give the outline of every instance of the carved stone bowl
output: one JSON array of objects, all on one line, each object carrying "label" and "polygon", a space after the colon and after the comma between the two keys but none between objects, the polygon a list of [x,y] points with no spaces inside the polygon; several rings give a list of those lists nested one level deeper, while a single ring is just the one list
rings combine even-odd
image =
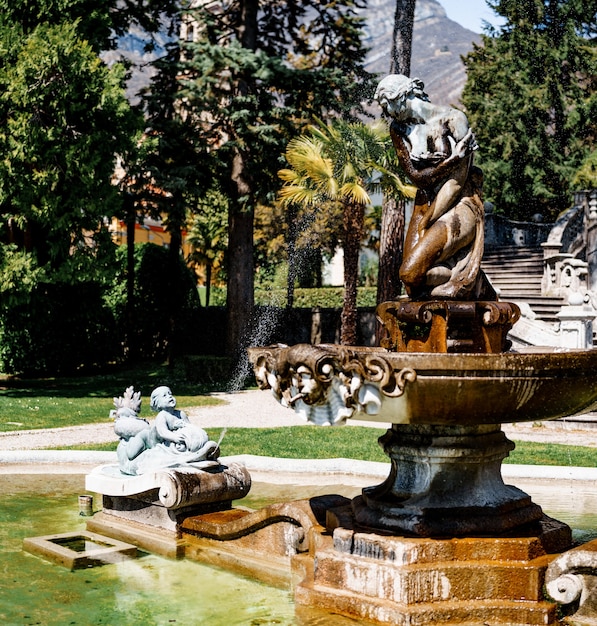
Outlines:
[{"label": "carved stone bowl", "polygon": [[271,388],[275,397],[313,423],[333,425],[352,418],[391,423],[391,428],[378,440],[391,462],[388,477],[382,484],[364,489],[352,502],[349,522],[365,529],[426,537],[457,536],[498,536],[511,532],[526,532],[542,522],[543,512],[523,491],[503,483],[500,464],[514,447],[501,430],[501,423],[554,419],[586,410],[597,401],[597,350],[573,350],[513,352],[499,354],[390,352],[380,348],[349,348],[332,345],[301,345],[250,349],[250,356],[260,388]]},{"label": "carved stone bowl", "polygon": [[249,353],[260,388],[271,388],[280,402],[305,413],[308,420],[317,421],[315,406],[326,406],[331,415],[328,423],[337,423],[349,418],[400,424],[476,425],[548,420],[579,413],[597,402],[597,350],[530,349],[526,351],[495,354],[461,353],[457,354],[409,353],[391,352],[378,348],[299,344],[291,347],[283,346],[250,349]]}]

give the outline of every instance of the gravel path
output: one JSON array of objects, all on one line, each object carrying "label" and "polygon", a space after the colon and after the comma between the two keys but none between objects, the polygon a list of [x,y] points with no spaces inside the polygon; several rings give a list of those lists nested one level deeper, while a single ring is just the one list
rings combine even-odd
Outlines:
[{"label": "gravel path", "polygon": [[[247,427],[272,427],[298,425],[304,424],[303,420],[296,416],[294,412],[279,405],[268,392],[252,390],[233,393],[214,393],[213,396],[224,401],[220,405],[208,407],[194,407],[185,409],[191,421],[204,428]],[[30,450],[60,446],[109,442],[116,440],[112,420],[96,424],[52,429],[16,431],[0,434],[0,450]],[[521,441],[532,441],[597,447],[597,422],[593,428],[579,427],[578,423],[558,422],[544,422],[538,425],[532,423],[509,425],[504,425],[503,430],[510,439]],[[386,428],[386,424],[349,419],[349,425]]]}]

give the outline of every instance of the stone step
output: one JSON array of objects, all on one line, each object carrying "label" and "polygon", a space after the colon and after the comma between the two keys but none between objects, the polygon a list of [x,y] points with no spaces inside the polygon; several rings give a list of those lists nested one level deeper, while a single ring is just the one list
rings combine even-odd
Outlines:
[{"label": "stone step", "polygon": [[381,598],[369,598],[364,602],[361,595],[341,589],[302,583],[295,589],[295,601],[297,605],[316,606],[321,609],[332,611],[381,624],[387,624],[393,626],[413,626],[413,624],[458,624],[462,626],[479,626],[483,624],[510,626],[555,626],[558,622],[556,616],[556,604],[545,600],[534,602],[526,599],[514,600],[489,600],[477,599],[465,601],[453,601],[449,600],[433,603],[423,603],[412,606],[393,603]]},{"label": "stone step", "polygon": [[543,264],[517,266],[513,264],[509,266],[502,264],[498,264],[492,265],[483,263],[481,267],[487,273],[491,275],[497,274],[510,275],[514,274],[519,275],[543,276]]},{"label": "stone step", "polygon": [[485,249],[484,254],[484,258],[505,258],[507,259],[515,257],[519,258],[526,257],[539,257],[543,258],[543,248],[539,246],[502,246],[500,247]]},{"label": "stone step", "polygon": [[527,562],[523,568],[520,562],[459,560],[407,565],[394,562],[378,561],[372,570],[369,560],[331,551],[319,553],[314,575],[314,584],[325,586],[333,582],[333,586],[349,592],[383,597],[389,601],[405,605],[440,602],[446,598],[445,590],[450,589],[449,597],[453,600],[466,601],[482,598],[497,600],[518,597],[539,602],[541,590],[537,587],[536,572],[548,565],[549,557],[542,556]]}]

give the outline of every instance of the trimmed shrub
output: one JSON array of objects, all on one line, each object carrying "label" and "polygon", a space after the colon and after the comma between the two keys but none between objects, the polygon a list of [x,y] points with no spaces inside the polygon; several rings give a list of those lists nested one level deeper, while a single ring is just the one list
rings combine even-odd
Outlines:
[{"label": "trimmed shrub", "polygon": [[[169,251],[164,247],[149,243],[135,245],[135,270],[133,316],[132,325],[133,333],[130,344],[135,346],[135,356],[140,358],[161,359],[165,357],[171,347],[168,342],[175,341],[174,349],[178,352],[187,353],[197,350],[200,330],[196,322],[197,314],[201,307],[194,276],[181,257],[178,267],[179,275],[175,278],[170,272]],[[124,341],[127,326],[126,313],[126,246],[122,246],[116,251],[120,267],[112,288],[106,298],[116,321],[119,337]],[[175,285],[180,285],[180,292],[176,293]]]},{"label": "trimmed shrub", "polygon": [[71,373],[84,367],[104,365],[117,357],[119,350],[113,317],[103,301],[101,288],[96,282],[74,284],[55,283],[40,283],[31,290],[27,297],[4,306],[0,315],[0,369],[6,374],[47,375]]}]

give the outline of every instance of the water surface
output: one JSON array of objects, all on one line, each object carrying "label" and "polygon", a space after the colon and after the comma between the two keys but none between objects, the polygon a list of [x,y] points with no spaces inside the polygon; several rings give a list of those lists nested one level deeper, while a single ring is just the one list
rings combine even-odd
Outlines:
[{"label": "water surface", "polygon": [[[364,622],[299,607],[295,613],[291,592],[274,588],[206,565],[188,561],[176,561],[142,552],[139,559],[74,572],[22,551],[22,538],[57,533],[84,531],[86,518],[78,514],[78,495],[84,493],[84,475],[29,475],[0,475],[0,624],[15,626],[39,624],[44,626],[153,625],[266,626],[353,626]],[[546,513],[571,525],[578,541],[597,537],[597,487],[576,481],[509,481],[527,491]],[[254,483],[251,492],[242,504],[256,509],[269,503],[335,493],[351,497],[359,493],[360,487],[341,485],[293,485]],[[93,508],[98,509],[101,505],[97,497]]]}]

